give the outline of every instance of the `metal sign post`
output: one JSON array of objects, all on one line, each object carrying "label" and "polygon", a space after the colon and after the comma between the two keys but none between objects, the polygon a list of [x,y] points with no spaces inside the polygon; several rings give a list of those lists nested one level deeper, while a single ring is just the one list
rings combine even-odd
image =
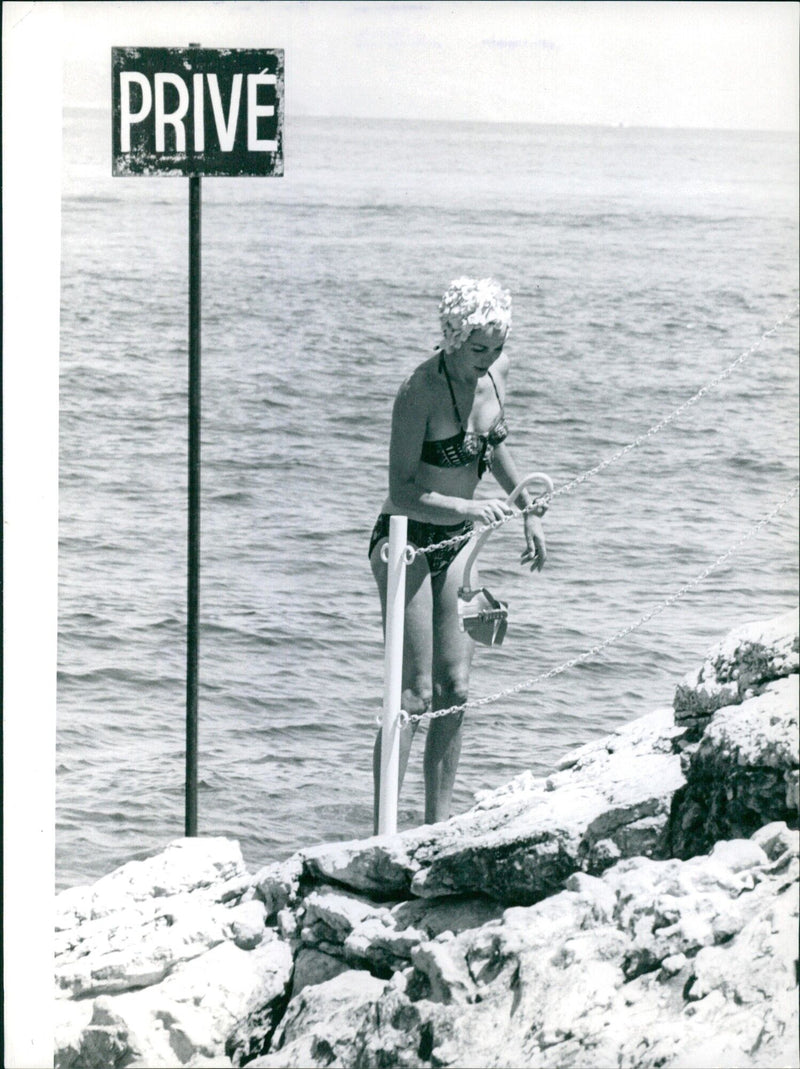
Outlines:
[{"label": "metal sign post", "polygon": [[188,388],[188,510],[186,712],[185,836],[197,836],[198,726],[199,643],[199,602],[201,429],[201,177],[193,174],[189,179],[189,365]]},{"label": "metal sign post", "polygon": [[188,509],[185,836],[197,836],[199,637],[199,607],[201,392],[201,176],[279,176],[283,174],[284,54],[280,49],[204,49],[192,44],[187,48],[112,48],[112,172],[114,176],[185,176],[189,178],[189,381],[188,422]]}]

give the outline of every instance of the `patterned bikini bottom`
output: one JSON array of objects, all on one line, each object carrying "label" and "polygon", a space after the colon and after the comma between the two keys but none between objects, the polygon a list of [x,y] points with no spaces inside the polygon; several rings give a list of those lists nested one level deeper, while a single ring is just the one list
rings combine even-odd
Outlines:
[{"label": "patterned bikini bottom", "polygon": [[[471,519],[455,525],[442,525],[409,519],[407,527],[408,542],[420,550],[459,535],[469,535],[474,527]],[[460,542],[425,554],[431,575],[437,575],[448,568],[467,541],[466,537]],[[379,540],[388,537],[390,526],[390,513],[380,514],[372,531],[369,547],[370,556]]]}]

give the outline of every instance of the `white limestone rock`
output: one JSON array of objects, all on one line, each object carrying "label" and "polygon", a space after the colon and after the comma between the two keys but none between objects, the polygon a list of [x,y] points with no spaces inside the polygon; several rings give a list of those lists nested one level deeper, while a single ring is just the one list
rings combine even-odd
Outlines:
[{"label": "white limestone rock", "polygon": [[483,894],[502,902],[531,902],[559,888],[573,870],[601,871],[619,857],[634,854],[661,856],[666,852],[666,830],[673,795],[684,783],[679,756],[672,752],[671,740],[676,731],[670,710],[662,710],[580,753],[573,765],[544,780],[525,775],[498,791],[483,794],[473,809],[442,824],[425,826],[399,835],[316,847],[303,855],[309,879],[333,882],[367,895],[438,897],[445,895]]},{"label": "white limestone rock", "polygon": [[91,999],[79,1001],[58,1000],[54,1003],[53,1022],[53,1029],[55,1045],[55,1069],[69,1069],[80,1065],[79,1056],[82,1046],[84,1033],[92,1021],[93,1011],[93,1003]]},{"label": "white limestone rock", "polygon": [[[674,846],[670,816],[674,796],[686,785],[679,754],[684,727],[675,724],[672,710],[661,709],[565,756],[557,773],[540,780],[526,772],[500,790],[482,793],[473,809],[444,823],[391,836],[316,847],[303,853],[303,870],[310,882],[331,881],[370,896],[431,896],[485,893],[504,903],[530,903],[557,890],[574,870],[599,873],[623,856],[667,857]],[[796,670],[796,612],[771,622],[751,625],[732,633],[709,657],[705,680],[712,668],[720,688],[735,677],[740,697],[793,684],[781,678]],[[723,835],[749,834],[767,820],[786,818],[786,808],[778,812],[758,811],[747,826],[723,828]],[[799,787],[796,766],[783,769],[783,798],[793,797]],[[707,839],[693,847],[705,851],[713,841]],[[689,849],[690,831],[684,837],[684,856]],[[776,700],[780,706],[786,696],[778,689]],[[791,736],[791,727],[775,729]]]},{"label": "white limestone rock", "polygon": [[[119,1063],[134,1066],[230,1065],[225,1042],[234,1050],[256,1043],[256,1053],[266,1045],[287,996],[292,970],[291,947],[265,926],[266,906],[250,894],[251,878],[244,868],[238,844],[222,839],[185,839],[171,844],[160,854],[143,862],[130,862],[93,885],[59,897],[59,930],[56,937],[56,984],[63,1008],[58,1015],[56,1062],[63,1068]],[[236,1031],[245,1026],[245,1038]]]},{"label": "white limestone rock", "polygon": [[[187,838],[170,843],[161,853],[145,860],[127,863],[89,887],[72,889],[56,897],[57,929],[55,939],[56,996],[62,998],[112,993],[157,984],[181,962],[197,957],[229,938],[256,946],[258,930],[257,912],[263,929],[263,905],[245,901],[251,880],[244,867],[238,843],[222,838]],[[256,926],[245,933],[247,923]]]},{"label": "white limestone rock", "polygon": [[261,868],[252,879],[255,896],[264,903],[268,921],[285,909],[296,904],[299,894],[300,882],[303,872],[303,854],[297,853],[285,861],[271,863]]},{"label": "white limestone rock", "polygon": [[414,899],[397,904],[391,908],[392,925],[396,930],[405,932],[411,929],[423,933],[427,939],[446,932],[457,934],[465,930],[475,928],[502,915],[503,909],[502,904],[482,896],[468,897],[445,896],[438,898]]},{"label": "white limestone rock", "polygon": [[[58,1039],[56,1069],[74,1069],[94,1065],[139,1065],[154,1069],[173,1069],[177,1066],[197,1065],[216,1058],[218,1064],[230,1064],[229,1055],[258,1042],[264,1047],[276,1023],[274,1018],[290,981],[292,969],[292,954],[286,943],[274,936],[250,952],[238,949],[231,941],[222,943],[199,958],[180,965],[162,982],[148,988],[93,1000],[91,1022],[83,1027],[77,1039],[74,1022],[64,1022]],[[69,1004],[83,1008],[87,1002]]]},{"label": "white limestone rock", "polygon": [[798,711],[798,675],[770,682],[762,693],[733,708],[725,709],[714,715],[704,733],[700,749],[717,750],[718,759],[740,767],[787,769],[797,767]]},{"label": "white limestone rock", "polygon": [[593,767],[604,755],[628,751],[639,753],[659,753],[670,754],[674,752],[673,740],[681,735],[682,729],[675,724],[673,710],[668,707],[661,707],[619,727],[611,734],[570,750],[558,761],[556,774],[547,778],[556,784],[565,780],[559,773],[569,770],[579,770]]},{"label": "white limestone rock", "polygon": [[217,902],[243,894],[250,881],[238,843],[222,837],[197,837],[174,840],[160,853],[142,860],[128,862],[88,887],[71,889],[56,897],[57,929],[62,930],[88,919],[96,919],[129,908],[132,904],[203,889],[216,888]]},{"label": "white limestone rock", "polygon": [[784,858],[789,858],[800,854],[800,831],[796,829],[789,829],[785,823],[778,821],[766,825],[757,831],[752,837],[752,841],[762,848],[771,862],[779,862]]},{"label": "white limestone rock", "polygon": [[[200,956],[224,941],[230,933],[229,908],[181,893],[151,903],[152,912],[123,910],[121,915],[106,914],[102,917],[103,927],[99,932],[96,922],[89,922],[78,929],[79,943],[56,958],[56,981],[58,995],[74,997],[124,991],[157,983],[170,973],[177,964]],[[146,923],[140,923],[143,916],[147,917]]]},{"label": "white limestone rock", "polygon": [[476,927],[501,913],[501,906],[486,899],[470,900],[416,900],[400,903],[391,908],[370,902],[351,893],[329,888],[321,888],[310,893],[305,900],[301,936],[303,945],[346,963],[354,969],[368,968],[376,975],[387,978],[410,964],[413,949],[432,935],[446,930],[461,931],[468,927]]},{"label": "white limestone rock", "polygon": [[704,730],[701,740],[685,766],[687,785],[678,798],[672,821],[672,852],[684,858],[706,850],[718,839],[751,835],[764,825],[774,821],[796,821],[797,812],[794,785],[798,772],[798,675],[792,675],[767,683],[760,693],[733,707],[723,707],[714,713]]},{"label": "white limestone rock", "polygon": [[248,1063],[255,1069],[296,1069],[300,1066],[333,1065],[353,1065],[349,1057],[353,1036],[365,1021],[374,1018],[374,1007],[386,985],[366,971],[349,970],[321,984],[306,987],[290,1002],[274,1040],[271,1052]]},{"label": "white limestone rock", "polygon": [[226,920],[231,932],[231,936],[236,946],[244,950],[252,950],[260,944],[266,935],[266,909],[263,903],[257,899],[242,903],[231,909]]},{"label": "white limestone rock", "polygon": [[325,953],[312,947],[300,946],[295,955],[291,994],[292,999],[306,987],[323,983],[344,972],[349,970],[349,966],[340,958]]},{"label": "white limestone rock", "polygon": [[[414,969],[407,983],[357,986],[348,1008],[345,976],[302,992],[310,1002],[291,1005],[280,1047],[254,1065],[277,1066],[357,1065],[529,1067],[664,1066],[773,1066],[797,1064],[797,986],[796,974],[798,857],[789,845],[794,838],[774,826],[754,840],[719,844],[709,856],[681,860],[626,859],[598,878],[576,872],[568,881],[568,889],[531,906],[508,908],[501,918],[454,936],[446,931],[413,950]],[[769,858],[761,843],[771,844],[775,856]]]},{"label": "white limestone rock", "polygon": [[304,899],[303,927],[300,935],[304,942],[332,946],[341,946],[350,933],[369,918],[375,918],[384,926],[388,926],[390,918],[389,910],[374,904],[352,893],[327,887],[323,887],[312,892]]},{"label": "white limestone rock", "polygon": [[488,806],[485,797],[477,808],[442,825],[436,841],[413,852],[420,867],[410,886],[414,895],[434,895],[483,892],[505,902],[533,902],[557,889],[576,870],[600,872],[622,854],[664,856],[667,848],[666,834],[673,794],[685,784],[677,754],[652,751],[651,742],[620,736],[611,752],[605,746],[543,783],[534,783],[512,795],[504,804]]},{"label": "white limestone rock", "polygon": [[719,643],[710,650],[700,668],[687,674],[676,689],[674,704],[677,721],[708,717],[719,708],[738,703],[755,694],[763,683],[798,672],[800,665],[798,634],[798,610],[795,609],[771,620],[751,623],[733,630]]},{"label": "white limestone rock", "polygon": [[303,853],[305,869],[315,881],[338,883],[360,892],[388,897],[407,894],[412,878],[418,867],[408,851],[407,842],[415,843],[417,839],[413,833],[408,840],[404,835],[384,836],[315,846]]}]

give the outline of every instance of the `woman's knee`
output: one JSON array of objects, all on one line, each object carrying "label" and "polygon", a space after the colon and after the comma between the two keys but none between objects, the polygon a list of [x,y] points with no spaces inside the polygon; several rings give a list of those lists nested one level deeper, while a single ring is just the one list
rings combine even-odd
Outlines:
[{"label": "woman's knee", "polygon": [[425,681],[420,680],[404,688],[401,697],[401,707],[411,715],[422,715],[430,710],[432,697],[430,685]]},{"label": "woman's knee", "polygon": [[433,694],[437,707],[442,708],[452,705],[460,705],[467,702],[469,689],[469,671],[464,669],[454,669],[442,674],[433,680]]}]

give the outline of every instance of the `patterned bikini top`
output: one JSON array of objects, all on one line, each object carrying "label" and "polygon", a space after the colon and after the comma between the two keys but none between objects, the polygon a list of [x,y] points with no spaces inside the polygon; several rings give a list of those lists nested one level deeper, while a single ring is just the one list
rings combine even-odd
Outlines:
[{"label": "patterned bikini top", "polygon": [[491,470],[494,447],[504,441],[508,434],[503,406],[491,371],[487,371],[495,392],[501,410],[486,434],[482,435],[465,429],[460,415],[451,381],[442,354],[439,363],[439,370],[444,373],[451,397],[455,416],[460,428],[457,434],[448,438],[435,440],[427,440],[423,442],[420,459],[424,462],[439,467],[457,467],[471,465],[477,458],[479,479],[486,471]]}]

